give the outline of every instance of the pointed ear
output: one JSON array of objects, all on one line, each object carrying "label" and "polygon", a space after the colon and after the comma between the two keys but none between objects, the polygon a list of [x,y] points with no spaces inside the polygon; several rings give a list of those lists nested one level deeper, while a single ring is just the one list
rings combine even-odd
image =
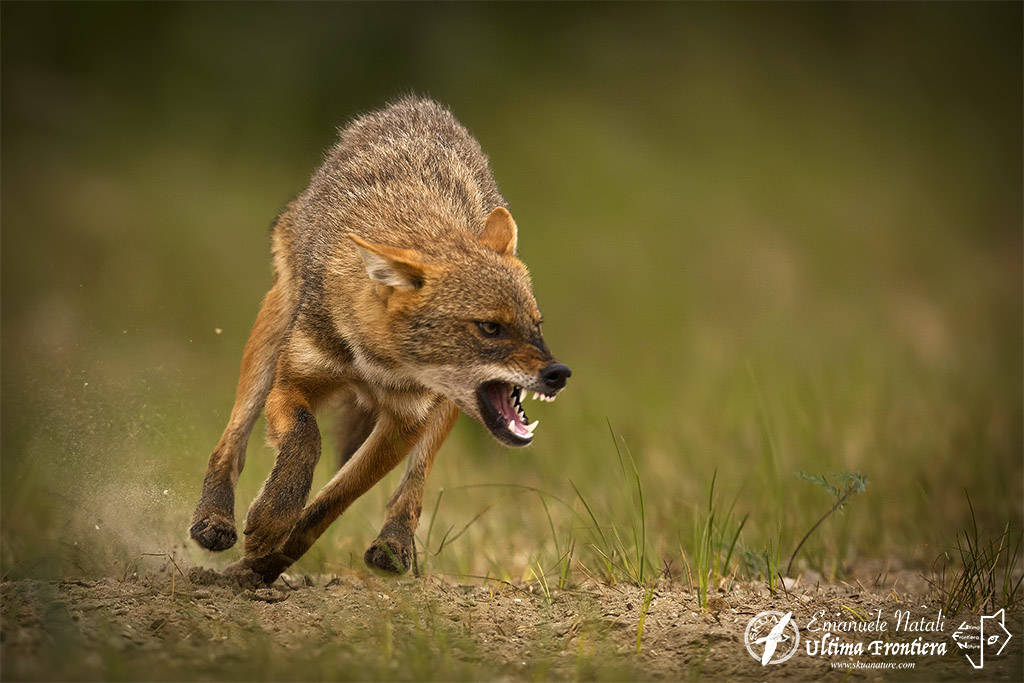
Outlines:
[{"label": "pointed ear", "polygon": [[370,279],[379,284],[389,287],[407,290],[415,290],[422,287],[425,279],[435,270],[424,262],[422,256],[417,251],[371,243],[351,233],[347,236],[355,243]]},{"label": "pointed ear", "polygon": [[514,256],[516,252],[517,242],[517,227],[510,213],[504,207],[497,207],[490,214],[485,224],[485,228],[479,238],[479,242],[503,255]]}]

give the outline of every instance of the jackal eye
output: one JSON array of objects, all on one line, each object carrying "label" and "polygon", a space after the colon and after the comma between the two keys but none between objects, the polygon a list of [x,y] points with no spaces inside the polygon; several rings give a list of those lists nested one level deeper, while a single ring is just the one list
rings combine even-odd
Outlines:
[{"label": "jackal eye", "polygon": [[498,323],[490,321],[478,321],[476,324],[481,333],[482,334],[487,337],[497,337],[501,335],[503,331],[502,326]]}]

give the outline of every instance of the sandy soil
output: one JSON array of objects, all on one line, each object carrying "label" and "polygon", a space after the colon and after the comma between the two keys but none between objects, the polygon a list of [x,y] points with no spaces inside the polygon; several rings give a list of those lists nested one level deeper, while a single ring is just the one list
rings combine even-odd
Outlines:
[{"label": "sandy soil", "polygon": [[[270,587],[228,579],[199,567],[182,573],[169,563],[161,571],[102,580],[10,581],[2,583],[2,680],[149,680],[232,679],[236,680],[395,679],[558,680],[562,679],[743,680],[763,679],[1022,680],[1022,615],[1010,615],[1005,623],[1012,636],[1000,656],[989,655],[982,670],[974,670],[951,636],[962,622],[979,624],[978,615],[944,615],[941,632],[894,631],[897,610],[907,610],[915,623],[935,623],[939,610],[921,578],[909,573],[830,585],[801,581],[772,597],[764,585],[740,584],[714,592],[704,613],[687,586],[663,579],[656,585],[644,616],[645,591],[631,586],[589,585],[547,592],[540,586],[489,582],[466,585],[436,577],[391,579],[368,574],[337,576],[286,576]],[[808,655],[808,643],[819,646],[823,631],[812,629],[823,621],[880,620],[888,622],[886,633],[837,633],[832,640],[867,645],[870,641],[944,643],[946,654],[892,656]],[[787,661],[765,667],[746,651],[743,637],[752,618],[767,610],[790,612],[802,632],[798,652]],[[908,668],[840,668],[855,662]],[[641,649],[637,651],[638,625],[643,618]]]}]

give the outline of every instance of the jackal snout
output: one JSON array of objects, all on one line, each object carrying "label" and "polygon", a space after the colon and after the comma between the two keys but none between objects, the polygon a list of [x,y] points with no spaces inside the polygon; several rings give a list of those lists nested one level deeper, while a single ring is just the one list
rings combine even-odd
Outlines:
[{"label": "jackal snout", "polygon": [[563,388],[572,373],[570,368],[566,365],[558,362],[554,362],[546,367],[541,371],[541,381],[552,390],[559,390]]}]

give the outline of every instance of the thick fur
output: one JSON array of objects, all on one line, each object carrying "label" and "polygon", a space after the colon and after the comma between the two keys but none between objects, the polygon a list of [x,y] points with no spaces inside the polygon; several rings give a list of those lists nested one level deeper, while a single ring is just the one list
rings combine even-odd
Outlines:
[{"label": "thick fur", "polygon": [[[211,456],[190,533],[202,547],[220,551],[235,544],[234,488],[243,466],[248,438],[260,411],[266,409],[269,440],[278,452],[274,467],[249,510],[245,524],[245,557],[232,569],[256,571],[269,583],[304,553],[335,518],[403,459],[408,459],[405,475],[389,500],[382,531],[365,554],[367,564],[388,571],[406,571],[415,558],[413,537],[421,511],[424,484],[437,452],[461,411],[488,425],[497,438],[512,446],[530,441],[505,432],[482,412],[479,387],[496,382],[553,397],[564,385],[569,369],[556,363],[541,337],[541,319],[526,268],[516,256],[517,229],[479,145],[443,105],[408,97],[348,124],[305,190],[278,218],[271,233],[275,281],[264,301],[245,348],[234,408],[221,440]],[[333,479],[307,504],[313,472],[321,453],[317,410],[326,404],[339,408],[344,418],[339,440],[341,467]]]}]

